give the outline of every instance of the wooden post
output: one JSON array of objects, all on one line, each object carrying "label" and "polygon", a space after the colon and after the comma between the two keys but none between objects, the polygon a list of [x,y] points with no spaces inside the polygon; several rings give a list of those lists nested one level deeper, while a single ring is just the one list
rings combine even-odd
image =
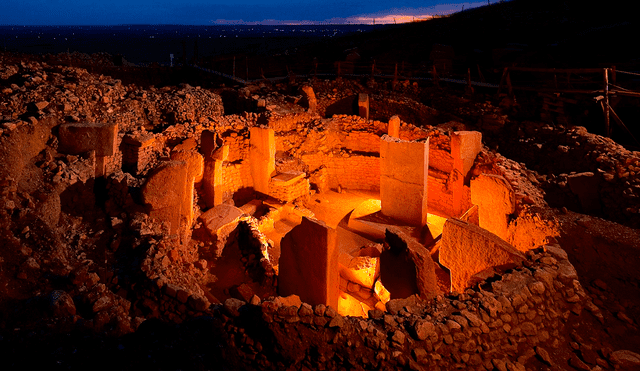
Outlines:
[{"label": "wooden post", "polygon": [[609,138],[610,132],[610,128],[609,105],[609,94],[608,69],[604,68],[603,74],[604,80],[604,87],[605,95],[604,100],[605,100],[604,104],[605,126],[605,136]]},{"label": "wooden post", "polygon": [[615,84],[617,83],[616,74],[616,66],[612,66],[611,73],[612,71],[611,81],[612,79],[612,84],[616,85]]}]

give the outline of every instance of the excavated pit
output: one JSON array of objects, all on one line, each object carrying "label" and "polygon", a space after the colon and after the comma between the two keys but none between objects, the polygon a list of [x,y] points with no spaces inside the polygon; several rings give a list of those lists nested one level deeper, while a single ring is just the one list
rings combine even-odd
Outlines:
[{"label": "excavated pit", "polygon": [[[158,340],[190,354],[189,365],[223,366],[234,369],[441,368],[511,369],[555,367],[614,367],[640,350],[636,324],[640,307],[636,272],[638,231],[635,190],[640,156],[579,128],[562,131],[551,145],[571,155],[558,164],[536,158],[545,147],[533,146],[515,162],[483,145],[508,140],[474,122],[440,122],[452,112],[440,113],[396,92],[377,94],[354,82],[308,82],[299,101],[281,93],[297,88],[290,86],[219,92],[187,85],[145,89],[82,70],[33,61],[20,63],[1,54],[3,71],[40,76],[37,82],[2,79],[0,104],[2,159],[0,165],[2,246],[0,278],[2,352],[21,354],[32,348],[58,354],[69,367],[86,365],[101,340],[115,368],[118,362],[143,365],[147,356],[176,365],[177,350],[161,355]],[[555,129],[528,125],[533,144],[549,139]],[[587,160],[578,174],[559,174],[585,153]],[[583,188],[577,176],[602,179]],[[587,210],[595,197],[601,199],[600,210]],[[334,111],[348,101],[351,112]],[[610,222],[572,211],[607,217]],[[552,201],[564,210],[550,208],[545,200]],[[598,256],[610,265],[600,270]]]}]

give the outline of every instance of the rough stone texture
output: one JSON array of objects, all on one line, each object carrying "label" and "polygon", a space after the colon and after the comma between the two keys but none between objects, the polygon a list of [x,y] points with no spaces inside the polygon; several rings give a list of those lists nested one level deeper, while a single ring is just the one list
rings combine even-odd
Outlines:
[{"label": "rough stone texture", "polygon": [[[393,298],[408,297],[414,294],[418,294],[424,298],[432,296],[440,293],[437,283],[435,268],[435,264],[426,248],[405,234],[397,228],[392,227],[388,227],[385,234],[385,241],[389,248],[388,250],[383,252],[380,257],[382,273],[381,279],[383,284],[389,289]],[[399,289],[398,285],[403,285],[398,278],[402,277],[409,274],[409,282],[415,282],[415,286],[416,292],[408,292],[412,289],[408,287],[403,287],[400,293],[393,291]]]},{"label": "rough stone texture", "polygon": [[61,153],[74,154],[80,154],[94,150],[96,151],[96,156],[113,156],[117,150],[116,148],[118,128],[117,124],[87,123],[67,123],[60,126],[58,135],[60,144],[58,149]]},{"label": "rough stone texture", "polygon": [[399,138],[400,132],[400,119],[397,115],[393,115],[389,120],[387,133],[390,137]]},{"label": "rough stone texture", "polygon": [[427,221],[427,186],[429,155],[429,141],[423,142],[409,142],[395,139],[386,135],[382,137],[381,146],[380,171],[381,177],[380,181],[381,205],[383,214],[390,217],[409,224],[419,226],[425,225]]},{"label": "rough stone texture", "polygon": [[301,223],[285,235],[281,242],[281,254],[279,262],[279,282],[278,291],[281,296],[298,295],[303,301],[313,305],[322,304],[337,308],[338,303],[339,289],[338,250],[336,243],[337,233],[334,229],[328,227],[323,222],[303,217]]},{"label": "rough stone texture", "polygon": [[481,227],[496,235],[504,240],[508,240],[508,215],[515,213],[515,193],[509,182],[504,178],[500,176],[488,174],[482,174],[476,178],[471,180],[471,202],[478,206],[479,222]]},{"label": "rough stone texture", "polygon": [[448,219],[444,225],[439,256],[440,263],[449,269],[451,273],[451,290],[457,292],[463,292],[468,286],[469,281],[472,276],[489,268],[515,266],[523,261],[524,255],[494,234],[474,225],[455,219]]},{"label": "rough stone texture", "polygon": [[244,214],[242,210],[234,206],[223,204],[215,207],[200,215],[200,219],[206,228],[212,236],[218,236],[222,234],[228,234],[237,224],[240,217]]},{"label": "rough stone texture", "polygon": [[580,173],[569,175],[567,180],[572,192],[578,196],[582,209],[583,213],[599,213],[602,209],[600,198],[600,188],[601,178],[597,175],[591,172],[583,172],[585,173]]},{"label": "rough stone texture", "polygon": [[369,98],[368,94],[364,94],[362,93],[358,95],[358,112],[359,116],[368,120],[369,118],[369,109],[370,105]]},{"label": "rough stone texture", "polygon": [[617,350],[619,351],[612,352],[610,356],[610,361],[614,366],[616,370],[635,371],[640,370],[640,354],[627,350]]},{"label": "rough stone texture", "polygon": [[252,127],[250,130],[250,136],[251,150],[250,154],[251,172],[254,184],[254,189],[258,192],[265,194],[269,194],[269,184],[272,177],[275,173],[275,156],[276,148],[274,134],[274,130],[266,128]]},{"label": "rough stone texture", "polygon": [[187,181],[188,167],[185,162],[177,161],[170,161],[162,164],[151,173],[142,189],[143,202],[150,208],[149,216],[164,222],[170,223],[170,229],[171,233],[176,233],[180,227],[181,209],[187,189]]},{"label": "rough stone texture", "polygon": [[[181,207],[181,217],[183,220],[182,226],[189,229],[192,225],[194,220],[193,210],[194,206],[194,184],[201,181],[203,179],[204,167],[204,160],[202,155],[194,151],[179,150],[171,153],[171,160],[176,161],[181,161],[187,164],[187,182]],[[186,234],[189,231],[185,231]]]},{"label": "rough stone texture", "polygon": [[303,105],[305,105],[309,112],[315,112],[317,108],[317,100],[314,92],[312,87],[308,85],[304,85],[301,89],[303,97]]},{"label": "rough stone texture", "polygon": [[474,131],[456,131],[451,134],[451,156],[453,159],[453,167],[450,177],[450,187],[452,190],[452,204],[455,217],[461,217],[467,210],[468,202],[465,198],[468,194],[464,184],[467,178],[468,173],[473,165],[476,158],[482,147],[482,133]]},{"label": "rough stone texture", "polygon": [[459,166],[456,166],[456,161],[461,161],[461,170],[463,177],[466,177],[470,169],[471,169],[478,154],[482,148],[482,133],[475,131],[456,131],[451,134],[451,155],[454,160],[454,167],[459,168]]}]

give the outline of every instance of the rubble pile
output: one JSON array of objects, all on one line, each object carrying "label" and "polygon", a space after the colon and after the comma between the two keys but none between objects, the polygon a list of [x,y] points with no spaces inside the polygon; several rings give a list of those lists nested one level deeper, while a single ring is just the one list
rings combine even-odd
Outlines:
[{"label": "rubble pile", "polygon": [[[89,364],[94,354],[80,351],[80,343],[103,344],[111,362],[159,368],[156,359],[165,359],[152,336],[163,333],[164,347],[186,350],[185,366],[242,369],[509,369],[607,369],[640,364],[635,336],[628,346],[614,335],[637,331],[637,303],[630,299],[623,310],[604,303],[617,293],[608,277],[596,282],[584,245],[601,250],[608,263],[619,264],[620,280],[633,292],[633,229],[637,224],[638,155],[579,128],[560,128],[531,122],[518,130],[517,142],[507,136],[516,125],[503,110],[482,99],[437,97],[450,93],[409,84],[360,83],[343,79],[213,90],[187,85],[143,88],[78,68],[61,65],[0,54],[0,251],[0,350],[18,355],[37,346],[56,356],[57,363],[71,367]],[[623,244],[628,260],[618,261],[610,251]],[[608,222],[569,211],[602,216],[621,225],[607,229]],[[442,109],[435,109],[415,97],[428,98]],[[71,334],[55,349],[51,348],[65,332]],[[109,63],[100,55],[97,65]]]}]

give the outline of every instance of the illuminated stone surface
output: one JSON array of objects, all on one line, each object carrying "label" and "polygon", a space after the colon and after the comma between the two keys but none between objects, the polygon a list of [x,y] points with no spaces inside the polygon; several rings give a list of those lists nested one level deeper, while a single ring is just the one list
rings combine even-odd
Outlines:
[{"label": "illuminated stone surface", "polygon": [[274,133],[273,129],[253,127],[250,130],[250,139],[251,149],[250,156],[251,172],[254,184],[254,189],[258,192],[265,194],[269,194],[269,184],[271,179],[275,172],[275,155],[276,149]]},{"label": "illuminated stone surface", "polygon": [[389,119],[388,128],[388,135],[395,138],[399,138],[400,128],[400,118],[397,115],[393,116]]},{"label": "illuminated stone surface", "polygon": [[[482,147],[482,133],[475,131],[457,131],[451,134],[451,155],[454,160],[454,168],[459,169],[464,177],[466,177]],[[460,160],[461,164],[455,162]]]},{"label": "illuminated stone surface", "polygon": [[427,249],[412,238],[408,236],[398,228],[388,227],[386,232],[385,241],[390,248],[382,253],[380,257],[381,271],[381,281],[391,293],[392,298],[401,298],[408,297],[414,294],[418,294],[425,297],[439,293],[436,277],[435,269],[435,265]]},{"label": "illuminated stone surface", "polygon": [[90,151],[95,150],[97,156],[113,156],[117,151],[117,136],[118,128],[117,124],[85,123],[67,123],[61,125],[59,129],[59,146],[58,150],[62,153],[73,154],[81,154]]},{"label": "illuminated stone surface", "polygon": [[314,92],[312,87],[308,85],[306,85],[301,88],[303,97],[303,104],[307,107],[309,112],[315,112],[317,108],[317,100]]},{"label": "illuminated stone surface", "polygon": [[464,185],[468,172],[472,167],[476,157],[482,148],[482,133],[475,131],[457,131],[451,134],[451,155],[453,159],[452,180],[451,186],[453,195],[453,207],[454,215],[460,216],[466,211],[464,205],[463,198],[466,194]]},{"label": "illuminated stone surface", "polygon": [[448,219],[443,230],[439,255],[440,263],[449,269],[451,274],[451,291],[462,292],[468,287],[468,283],[472,276],[489,268],[503,269],[509,267],[513,267],[524,260],[524,255],[496,235],[480,227],[455,219]]},{"label": "illuminated stone surface", "polygon": [[340,269],[340,275],[346,279],[367,288],[373,288],[374,284],[380,273],[380,263],[379,258],[373,257],[361,256],[359,257],[354,257],[350,259],[346,266],[341,264]]},{"label": "illuminated stone surface", "polygon": [[515,213],[515,193],[509,182],[504,178],[500,176],[489,174],[482,174],[471,181],[471,203],[478,205],[479,225],[490,232],[505,240],[508,240],[508,215]]},{"label": "illuminated stone surface", "polygon": [[285,296],[293,294],[298,295],[302,301],[313,305],[322,304],[337,308],[339,292],[338,251],[336,241],[337,234],[335,230],[326,226],[323,222],[304,217],[301,224],[292,229],[281,241],[281,253],[279,263],[278,291],[280,295]]},{"label": "illuminated stone surface", "polygon": [[364,118],[368,120],[369,118],[369,96],[366,94],[362,93],[358,95],[358,110],[359,116]]},{"label": "illuminated stone surface", "polygon": [[156,168],[148,178],[142,189],[143,202],[150,208],[149,216],[164,222],[170,223],[170,229],[171,233],[176,233],[180,227],[181,209],[184,202],[184,196],[186,191],[187,183],[188,166],[185,162],[177,161],[168,161]]},{"label": "illuminated stone surface", "polygon": [[381,179],[380,192],[382,213],[387,216],[412,225],[421,226],[427,223],[427,188],[429,153],[429,141],[421,142],[410,142],[392,138],[386,135],[381,140]]}]

